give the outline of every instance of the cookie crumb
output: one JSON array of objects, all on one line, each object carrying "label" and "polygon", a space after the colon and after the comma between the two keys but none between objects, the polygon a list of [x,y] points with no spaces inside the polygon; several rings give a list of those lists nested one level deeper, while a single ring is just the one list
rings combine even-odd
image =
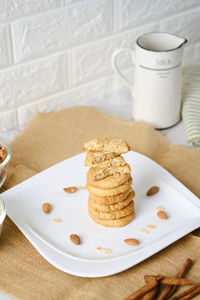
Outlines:
[{"label": "cookie crumb", "polygon": [[62,221],[62,219],[53,219],[53,222],[56,223],[61,223]]},{"label": "cookie crumb", "polygon": [[85,190],[87,190],[87,187],[85,186],[81,186],[80,189]]},{"label": "cookie crumb", "polygon": [[96,250],[103,252],[105,254],[110,254],[111,252],[111,250],[105,248],[97,247],[96,246]]},{"label": "cookie crumb", "polygon": [[108,249],[104,248],[102,248],[103,253],[106,254],[110,254],[112,252]]},{"label": "cookie crumb", "polygon": [[156,229],[158,227],[155,225],[149,224],[151,225],[147,225],[145,226],[149,229]]},{"label": "cookie crumb", "polygon": [[156,207],[156,209],[157,213],[159,211],[165,211],[165,208],[163,206],[160,206]]},{"label": "cookie crumb", "polygon": [[139,231],[144,234],[149,234],[150,233],[147,229],[143,228]]},{"label": "cookie crumb", "polygon": [[138,240],[133,238],[128,238],[130,239],[125,239],[124,242],[129,245],[133,246],[137,246],[139,243],[139,241]]}]

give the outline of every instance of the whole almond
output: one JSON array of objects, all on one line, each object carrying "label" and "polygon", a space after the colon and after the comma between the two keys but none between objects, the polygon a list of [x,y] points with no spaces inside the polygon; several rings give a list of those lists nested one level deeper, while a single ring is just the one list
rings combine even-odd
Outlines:
[{"label": "whole almond", "polygon": [[167,214],[163,211],[162,212],[161,210],[157,212],[157,216],[161,219],[164,220],[168,219],[168,218]]},{"label": "whole almond", "polygon": [[72,187],[68,187],[63,189],[65,192],[70,193],[75,193],[77,191],[77,187],[73,186]]},{"label": "whole almond", "polygon": [[42,206],[43,212],[47,214],[50,213],[51,209],[51,204],[47,203],[44,203]]},{"label": "whole almond", "polygon": [[147,196],[152,196],[156,194],[159,190],[159,187],[155,186],[152,186],[146,193]]},{"label": "whole almond", "polygon": [[5,159],[7,155],[7,151],[4,147],[0,145],[0,163],[2,163]]},{"label": "whole almond", "polygon": [[80,241],[81,243],[80,238],[79,236],[75,234],[71,234],[70,237],[71,242],[76,245],[80,245]]},{"label": "whole almond", "polygon": [[128,238],[130,239],[125,239],[124,242],[129,245],[134,246],[138,245],[139,243],[139,241],[138,240],[133,238]]}]

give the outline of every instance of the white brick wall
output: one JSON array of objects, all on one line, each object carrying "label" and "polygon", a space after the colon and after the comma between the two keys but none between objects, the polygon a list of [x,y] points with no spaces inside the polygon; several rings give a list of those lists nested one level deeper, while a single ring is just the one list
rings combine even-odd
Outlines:
[{"label": "white brick wall", "polygon": [[28,103],[58,92],[62,91],[66,88],[67,84],[66,72],[67,66],[64,54],[60,54],[52,57],[43,58],[38,61],[31,62],[27,64],[23,65],[16,66],[0,72],[0,99],[2,99],[0,103],[0,112],[13,108],[18,108],[24,104]]},{"label": "white brick wall", "polygon": [[35,14],[58,8],[63,6],[63,0],[1,0],[0,3],[0,22],[7,22],[12,21],[19,18],[27,16],[32,16]]},{"label": "white brick wall", "polygon": [[[152,0],[154,1],[148,0],[116,0],[116,30],[124,30],[128,28],[133,28],[142,25],[154,22],[159,22],[170,16],[177,18],[177,15],[181,12],[185,12],[188,10],[199,6],[199,0]],[[179,23],[178,19],[176,23]]]},{"label": "white brick wall", "polygon": [[[112,75],[113,72],[112,67],[110,62],[112,53],[118,48],[124,46],[134,47],[134,44],[138,36],[147,31],[158,31],[159,29],[158,25],[154,22],[153,24],[139,28],[126,31],[117,35],[113,35],[111,39],[111,36],[100,41],[96,41],[80,47],[73,48],[69,50],[69,68],[70,72],[69,81],[69,87],[77,85],[100,78],[108,75]],[[130,57],[127,55],[119,57],[119,66],[124,69],[130,66]]]},{"label": "white brick wall", "polygon": [[14,49],[14,60],[16,63],[47,55],[61,50],[65,50],[77,45],[101,38],[112,33],[112,18],[110,18],[112,7],[110,0],[101,0],[99,1],[91,1],[83,2],[74,6],[60,9],[32,17],[24,18],[23,20],[14,22],[11,24]]},{"label": "white brick wall", "polygon": [[[63,93],[46,98],[19,108],[18,111],[19,121],[19,125],[23,125],[25,123],[34,115],[36,111],[39,112],[44,112],[57,111],[63,108],[68,108],[74,106],[79,106],[86,105],[95,107],[100,108],[101,106],[99,102],[103,98],[110,94],[112,91],[113,83],[112,78],[107,77],[74,89],[71,89]],[[88,98],[88,90],[90,94]]]},{"label": "white brick wall", "polygon": [[[166,31],[187,37],[189,41],[185,48],[184,59],[184,64],[200,63],[200,0],[194,0],[70,0],[0,0],[0,129],[10,129],[25,124],[38,111],[55,111],[59,109],[76,105],[90,105],[100,108],[103,102],[102,98],[125,85],[113,72],[110,62],[111,53],[120,46],[128,46],[133,47],[137,37],[145,32],[156,31]],[[119,64],[126,74],[133,80],[133,70],[131,66],[130,57],[125,55],[119,58]]]},{"label": "white brick wall", "polygon": [[12,64],[12,50],[10,33],[10,29],[8,25],[0,24],[0,68],[3,69],[3,68],[8,66]]}]

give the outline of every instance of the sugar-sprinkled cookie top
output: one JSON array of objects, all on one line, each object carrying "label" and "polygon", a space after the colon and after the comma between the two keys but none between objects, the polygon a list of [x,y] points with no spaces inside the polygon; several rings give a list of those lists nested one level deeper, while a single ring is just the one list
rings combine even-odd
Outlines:
[{"label": "sugar-sprinkled cookie top", "polygon": [[103,136],[96,138],[84,143],[83,148],[85,150],[90,151],[88,150],[95,151],[110,152],[119,154],[126,153],[130,150],[130,146],[124,141],[123,140],[108,136]]}]

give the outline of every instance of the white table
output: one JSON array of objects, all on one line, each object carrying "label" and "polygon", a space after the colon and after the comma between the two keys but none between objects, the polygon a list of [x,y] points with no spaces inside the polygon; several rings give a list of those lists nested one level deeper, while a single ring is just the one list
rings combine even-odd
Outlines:
[{"label": "white table", "polygon": [[[129,91],[126,89],[121,89],[113,95],[97,101],[95,99],[84,104],[93,106],[106,113],[108,113],[128,120],[132,120],[132,100]],[[180,123],[173,127],[169,129],[160,131],[166,133],[166,139],[170,142],[174,144],[180,144],[187,145],[183,122],[181,121]],[[19,133],[22,128],[17,128],[7,131],[0,131],[0,139],[1,139],[8,143],[11,142],[14,137]],[[13,298],[4,294],[0,292],[0,300],[11,300],[15,298]]]}]

